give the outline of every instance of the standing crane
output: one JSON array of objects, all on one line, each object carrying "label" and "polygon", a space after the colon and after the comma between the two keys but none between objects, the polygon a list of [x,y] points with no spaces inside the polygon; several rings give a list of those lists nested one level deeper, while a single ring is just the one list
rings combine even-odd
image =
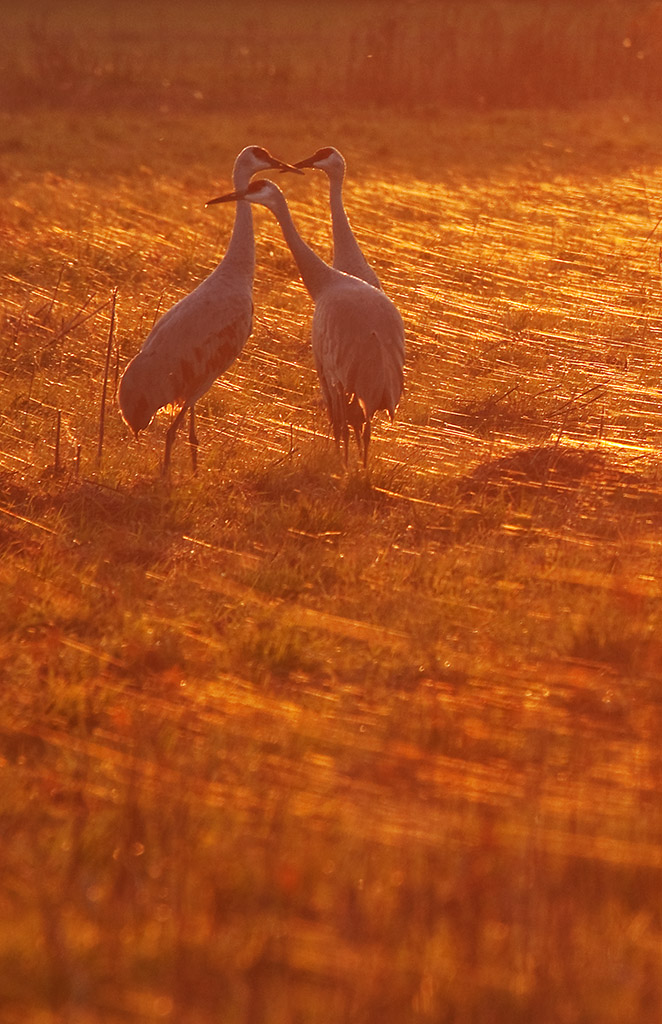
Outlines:
[{"label": "standing crane", "polygon": [[381,283],[377,275],[366,259],[356,239],[345,211],[343,200],[343,184],[346,168],[346,163],[341,153],[333,147],[325,147],[318,150],[310,157],[293,164],[298,168],[316,168],[325,172],[329,181],[329,196],[332,222],[333,244],[333,267],[363,280],[381,290]]},{"label": "standing crane", "polygon": [[[236,359],[251,333],[253,308],[252,293],[255,265],[255,252],[252,213],[248,204],[238,204],[232,234],[225,256],[215,270],[190,293],[175,304],[156,322],[140,350],[127,366],[120,381],[118,399],[122,416],[135,435],[147,427],[158,410],[167,405],[180,407],[166,434],[163,473],[168,471],[172,445],[179,426],[188,409],[190,413],[189,439],[194,473],[197,469],[198,440],[195,427],[195,404]],[[275,158],[262,147],[249,145],[238,154],[233,167],[233,181],[236,189],[245,189],[254,173],[272,168],[299,174],[303,172]]]},{"label": "standing crane", "polygon": [[392,421],[403,390],[403,367],[405,358],[404,329],[400,313],[384,293],[361,279],[331,267],[318,257],[303,240],[295,227],[284,195],[273,182],[262,179],[251,183],[245,188],[209,201],[208,205],[220,202],[241,201],[263,205],[274,214],[295,260],[304,284],[315,304],[312,327],[312,349],[322,392],[328,409],[337,446],[343,440],[347,463],[349,426],[353,428],[363,463],[367,467],[372,417],[377,410],[386,410]]}]

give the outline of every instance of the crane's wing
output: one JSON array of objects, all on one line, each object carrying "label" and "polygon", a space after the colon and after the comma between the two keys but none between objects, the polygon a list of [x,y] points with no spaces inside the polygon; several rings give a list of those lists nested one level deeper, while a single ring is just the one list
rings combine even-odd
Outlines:
[{"label": "crane's wing", "polygon": [[127,367],[120,386],[119,401],[126,420],[136,429],[144,429],[158,409],[169,404],[194,404],[238,356],[251,332],[253,305],[250,290],[228,290],[222,295],[217,291],[199,286],[196,290],[178,302],[157,321],[140,351]]}]

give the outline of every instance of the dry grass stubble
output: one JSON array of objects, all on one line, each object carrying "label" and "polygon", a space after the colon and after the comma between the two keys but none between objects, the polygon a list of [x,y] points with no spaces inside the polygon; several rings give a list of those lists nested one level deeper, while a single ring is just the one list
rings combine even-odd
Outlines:
[{"label": "dry grass stubble", "polygon": [[[112,291],[118,288],[111,385],[155,318],[212,267],[227,242],[230,222],[201,209],[218,167],[203,174],[171,155],[168,168],[100,175],[13,172],[2,261],[0,420],[2,689],[3,878],[0,991],[8,1019],[212,1021],[222,1003],[225,1020],[495,1020],[654,1019],[659,1008],[660,878],[660,664],[659,284],[655,166],[605,168],[597,151],[588,171],[557,142],[568,121],[482,175],[490,138],[474,121],[476,159],[458,155],[447,172],[407,173],[353,161],[346,195],[359,235],[408,326],[407,392],[395,427],[377,423],[370,479],[339,462],[329,440],[306,339],[311,308],[269,215],[256,215],[259,265],[255,332],[244,355],[200,405],[201,471],[192,479],[184,438],[176,441],[172,482],[158,478],[165,423],[161,415],[138,445],[109,408],[102,463],[96,464],[99,407]],[[310,176],[286,187],[303,234],[328,253],[324,183]],[[284,160],[306,154],[308,143],[283,146],[261,137]]]}]

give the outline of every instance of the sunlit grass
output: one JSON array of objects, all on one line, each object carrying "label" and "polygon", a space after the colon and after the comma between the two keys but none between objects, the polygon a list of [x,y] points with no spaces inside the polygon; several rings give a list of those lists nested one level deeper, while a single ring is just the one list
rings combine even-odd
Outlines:
[{"label": "sunlit grass", "polygon": [[[215,1021],[327,1021],[653,1021],[660,1010],[660,659],[662,655],[660,409],[659,171],[650,122],[595,115],[442,119],[434,126],[368,117],[361,130],[337,118],[321,130],[255,116],[250,125],[210,115],[160,120],[24,115],[13,122],[19,154],[5,153],[0,171],[10,187],[0,254],[0,622],[1,695],[0,995],[7,1021]],[[245,141],[261,142],[286,160],[329,141],[349,156],[346,201],[358,236],[408,325],[406,392],[395,425],[376,421],[370,477],[334,453],[308,344],[311,306],[271,217],[259,211],[255,330],[245,353],[199,405],[200,471],[193,478],[184,435],[176,441],[170,482],[160,477],[167,412],[135,443],[110,402],[101,462],[96,456],[111,294],[117,293],[109,390],[159,314],[212,269],[228,243],[232,211],[204,210]],[[329,254],[327,189],[320,175],[281,182],[305,237]]]}]

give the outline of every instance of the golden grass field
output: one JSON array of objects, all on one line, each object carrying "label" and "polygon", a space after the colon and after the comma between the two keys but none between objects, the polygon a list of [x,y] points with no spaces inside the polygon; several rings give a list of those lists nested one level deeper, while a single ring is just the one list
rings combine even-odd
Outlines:
[{"label": "golden grass field", "polygon": [[[662,1015],[662,394],[662,167],[657,113],[628,100],[553,112],[350,109],[210,109],[90,107],[61,99],[0,112],[0,546],[0,1021],[4,1024],[226,1024],[478,1024],[649,1024]],[[185,430],[175,443],[170,480],[159,475],[168,413],[161,413],[136,444],[113,402],[118,377],[157,316],[210,272],[227,246],[234,210],[203,203],[229,186],[233,157],[250,142],[290,162],[332,143],[348,158],[346,201],[358,238],[404,318],[407,334],[406,390],[395,425],[376,419],[368,475],[352,450],[347,471],[330,440],[308,343],[312,308],[270,213],[255,210],[258,261],[253,335],[241,357],[199,404],[200,472],[192,476]],[[321,174],[279,177],[303,236],[325,257],[331,255],[326,186]],[[108,340],[111,344],[103,448],[99,459],[99,424]]]}]

